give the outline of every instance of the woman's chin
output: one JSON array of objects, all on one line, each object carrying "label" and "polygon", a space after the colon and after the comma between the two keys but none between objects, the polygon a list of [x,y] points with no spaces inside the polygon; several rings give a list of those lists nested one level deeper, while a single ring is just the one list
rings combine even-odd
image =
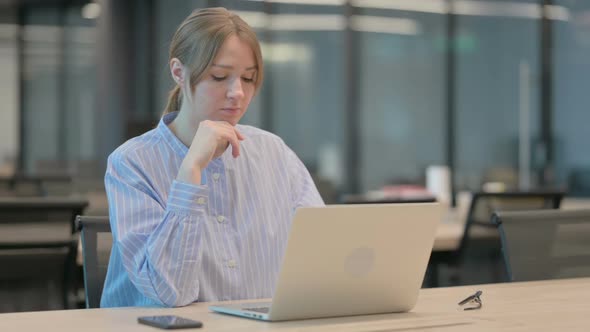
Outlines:
[{"label": "woman's chin", "polygon": [[226,115],[221,115],[223,116],[219,116],[214,120],[219,121],[224,121],[229,123],[233,126],[234,126],[239,123],[240,118],[241,120],[241,115],[234,115],[230,116]]}]

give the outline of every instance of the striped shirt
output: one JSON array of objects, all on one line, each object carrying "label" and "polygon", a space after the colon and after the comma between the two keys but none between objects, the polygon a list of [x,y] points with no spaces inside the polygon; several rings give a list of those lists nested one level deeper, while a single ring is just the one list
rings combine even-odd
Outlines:
[{"label": "striped shirt", "polygon": [[220,157],[212,161],[204,171],[202,184],[196,185],[174,180],[188,149],[167,127],[177,114],[173,112],[163,117],[156,128],[123,144],[109,156],[105,180],[109,204],[110,220],[114,241],[100,307],[135,306],[182,306],[197,301],[216,301],[272,297],[285,248],[290,225],[296,208],[303,206],[320,206],[324,204],[306,168],[291,149],[276,135],[250,126],[238,125],[238,129],[246,138],[240,145],[240,156],[233,159],[230,148]]}]

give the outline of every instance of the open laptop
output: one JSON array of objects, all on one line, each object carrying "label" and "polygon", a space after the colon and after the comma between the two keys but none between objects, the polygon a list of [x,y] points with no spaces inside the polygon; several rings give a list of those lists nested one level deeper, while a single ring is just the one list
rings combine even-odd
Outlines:
[{"label": "open laptop", "polygon": [[338,205],[312,208],[301,208],[296,211],[272,302],[248,303],[209,306],[212,311],[268,321],[275,321],[368,314],[403,312],[411,310],[415,305],[432,249],[437,227],[442,215],[442,209],[439,203],[418,203],[414,204]]}]

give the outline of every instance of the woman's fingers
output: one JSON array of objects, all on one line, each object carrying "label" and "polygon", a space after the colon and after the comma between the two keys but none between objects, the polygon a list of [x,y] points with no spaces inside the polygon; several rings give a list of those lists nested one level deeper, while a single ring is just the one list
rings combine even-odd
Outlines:
[{"label": "woman's fingers", "polygon": [[243,134],[234,127],[234,130],[238,139],[241,141],[243,141],[245,139],[245,135],[244,137]]},{"label": "woman's fingers", "polygon": [[240,140],[238,136],[234,130],[232,129],[233,130],[225,131],[225,133],[224,138],[228,141],[232,148],[232,156],[235,158],[239,157],[240,153]]},{"label": "woman's fingers", "polygon": [[232,150],[232,157],[237,158],[240,154],[240,142],[246,138],[233,126],[227,122],[223,121],[214,121],[206,120],[200,123],[200,124],[190,149],[189,152],[193,154],[201,167],[202,168],[206,167],[211,160],[217,158],[223,154],[231,144]]},{"label": "woman's fingers", "polygon": [[[232,146],[232,156],[235,158],[239,157],[240,153],[240,141],[244,140],[245,138],[235,127],[228,123],[223,121],[219,121],[221,122],[217,122],[222,130],[222,134],[224,139]],[[226,149],[228,145],[224,145]]]}]

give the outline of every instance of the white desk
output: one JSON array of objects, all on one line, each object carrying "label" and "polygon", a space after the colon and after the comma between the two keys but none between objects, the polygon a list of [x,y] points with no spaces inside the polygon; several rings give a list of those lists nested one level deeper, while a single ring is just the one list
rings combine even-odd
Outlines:
[{"label": "white desk", "polygon": [[466,208],[463,206],[460,208],[448,208],[442,216],[438,226],[433,247],[433,252],[448,251],[455,251],[459,246],[460,241],[463,235],[467,212]]},{"label": "white desk", "polygon": [[455,222],[457,223],[442,223],[438,226],[433,247],[433,251],[452,251],[457,249],[463,235],[464,229],[464,223]]},{"label": "white desk", "polygon": [[[0,314],[0,331],[42,332],[119,331],[129,332],[158,331],[151,327],[140,325],[135,321],[139,315],[177,315],[202,321],[205,326],[200,331],[367,331],[375,332],[388,331],[412,331],[421,330],[478,332],[483,331],[588,331],[590,327],[590,278],[564,280],[442,288],[421,290],[417,306],[410,313],[360,316],[273,323],[262,322],[209,312],[207,303],[194,304],[188,307],[169,309],[127,308],[111,309],[99,309]],[[482,290],[483,307],[479,310],[469,311],[458,311],[456,303],[477,290]]]}]

